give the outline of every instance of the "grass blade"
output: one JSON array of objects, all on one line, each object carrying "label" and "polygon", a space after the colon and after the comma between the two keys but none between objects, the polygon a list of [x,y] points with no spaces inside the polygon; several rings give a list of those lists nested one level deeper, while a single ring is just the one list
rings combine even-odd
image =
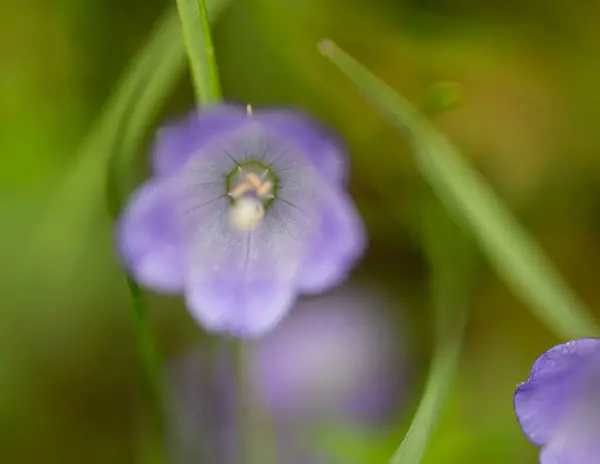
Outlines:
[{"label": "grass blade", "polygon": [[435,331],[435,350],[421,401],[407,433],[391,460],[389,464],[417,464],[422,460],[435,429],[441,412],[450,391],[459,363],[464,332],[467,320],[467,303],[478,274],[480,260],[473,243],[466,238],[444,209],[437,198],[428,190],[419,198],[423,199],[416,205],[423,220],[418,225],[417,232],[428,257],[430,272],[430,291],[434,313]]},{"label": "grass blade", "polygon": [[[269,464],[276,460],[274,443],[270,434],[262,432],[269,431],[268,420],[268,413],[248,386],[246,371],[251,347],[243,341],[234,341],[233,354],[236,376],[234,383],[237,388],[236,403],[238,441],[240,445],[238,449],[238,461],[250,464],[258,463],[263,464]],[[180,17],[189,60],[191,68],[198,106],[218,103],[221,99],[221,93],[216,62],[209,24],[206,18],[205,0],[177,0]]]},{"label": "grass blade", "polygon": [[[174,91],[179,79],[183,76],[185,61],[185,48],[181,38],[181,26],[175,8],[167,10],[158,22],[144,48],[134,57],[105,106],[103,111],[76,153],[72,164],[61,179],[56,191],[50,198],[40,221],[25,252],[21,265],[24,273],[31,274],[33,268],[37,274],[53,278],[52,283],[59,286],[68,283],[87,247],[92,246],[90,239],[103,212],[107,180],[107,166],[113,154],[121,152],[123,156],[116,167],[122,176],[135,153],[140,150],[143,139],[166,100]],[[212,0],[207,4],[209,20],[214,21],[231,0]],[[126,191],[111,194],[111,210],[115,213]],[[64,240],[64,234],[77,229],[78,234],[70,234],[70,240]],[[61,262],[62,272],[56,272],[56,262]]]},{"label": "grass blade", "polygon": [[[414,418],[407,433],[396,452],[390,460],[390,464],[418,464],[422,459],[436,426],[440,412],[444,404],[458,366],[461,350],[463,335],[463,326],[456,327],[453,333],[447,333],[436,348],[426,383],[423,395]],[[454,309],[457,317],[465,317],[457,311],[466,312],[466,308],[448,308],[449,304],[444,291],[444,285],[442,281],[438,285],[439,289],[433,288],[435,310],[445,312],[449,309]]]},{"label": "grass blade", "polygon": [[[97,225],[95,221],[101,216],[104,205],[107,167],[112,154],[119,149],[119,142],[124,133],[134,132],[126,128],[129,115],[138,102],[147,99],[149,85],[153,80],[162,81],[165,75],[157,72],[161,67],[161,61],[170,55],[185,58],[183,45],[180,39],[180,28],[176,13],[170,10],[159,20],[145,48],[136,55],[118,83],[114,93],[107,102],[102,113],[75,155],[73,163],[60,181],[57,191],[49,200],[45,213],[32,239],[24,264],[27,273],[29,267],[62,262],[65,272],[60,275],[48,269],[48,274],[63,279],[58,285],[69,280],[86,248],[90,245],[90,236]],[[174,80],[157,85],[159,92],[152,95],[153,104],[144,121],[135,121],[140,129],[146,126],[168,96],[174,89]],[[62,236],[70,230],[78,230],[78,234],[71,234],[71,240],[65,241]],[[170,68],[167,72],[182,75],[182,68]]]},{"label": "grass blade", "polygon": [[404,98],[374,76],[358,62],[327,39],[320,44],[320,51],[328,58],[398,127],[407,130],[412,144],[416,161],[423,175],[460,225],[472,233],[484,253],[499,275],[528,306],[538,318],[560,337],[570,339],[599,334],[598,328],[593,318],[562,278],[559,273],[534,240],[518,223],[482,176],[473,169],[446,137],[442,134]]},{"label": "grass blade", "polygon": [[[134,186],[131,174],[134,157],[138,155],[143,140],[165,102],[175,89],[184,73],[185,67],[185,53],[179,37],[180,29],[176,13],[171,9],[168,16],[167,28],[164,37],[158,41],[154,57],[147,66],[155,66],[150,75],[146,72],[146,81],[139,80],[141,85],[134,94],[135,103],[130,104],[127,110],[114,116],[112,120],[118,120],[117,116],[121,116],[120,127],[114,127],[109,140],[113,143],[112,147],[107,146],[108,164],[107,192],[108,204],[112,216],[116,217],[124,202],[131,192]],[[164,44],[161,48],[157,47],[160,43]]]},{"label": "grass blade", "polygon": [[177,4],[182,27],[183,35],[192,72],[193,82],[196,93],[197,103],[209,104],[219,102],[221,94],[218,70],[216,63],[214,49],[210,32],[207,10],[205,0],[177,0]]},{"label": "grass blade", "polygon": [[137,351],[141,368],[143,389],[151,411],[150,417],[152,436],[148,439],[154,446],[149,454],[159,462],[165,462],[167,455],[167,447],[164,442],[167,431],[167,421],[170,417],[170,410],[163,381],[162,366],[162,361],[158,353],[146,310],[143,303],[141,290],[135,281],[128,276],[127,281],[130,298],[130,304],[133,316],[133,330],[137,346]]}]

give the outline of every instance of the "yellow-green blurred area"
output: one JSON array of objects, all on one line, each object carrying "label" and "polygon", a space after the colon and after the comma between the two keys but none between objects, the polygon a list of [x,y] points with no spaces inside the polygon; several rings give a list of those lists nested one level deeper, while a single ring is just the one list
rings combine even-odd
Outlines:
[{"label": "yellow-green blurred area", "polygon": [[[301,107],[340,131],[351,151],[352,193],[367,224],[372,248],[356,273],[379,280],[398,296],[405,318],[397,333],[411,342],[419,380],[426,375],[433,344],[425,257],[414,232],[415,200],[424,187],[404,138],[378,115],[343,76],[317,52],[316,42],[329,36],[373,72],[418,105],[441,83],[459,86],[462,100],[454,107],[433,116],[436,123],[483,174],[552,259],[581,298],[598,314],[600,295],[596,269],[600,268],[600,26],[600,3],[592,1],[528,0],[233,0],[212,28],[225,98],[238,102]],[[0,2],[0,304],[0,463],[130,463],[141,459],[139,374],[126,283],[113,251],[111,219],[105,206],[105,172],[83,167],[77,153],[130,59],[144,44],[156,19],[176,2],[120,0]],[[526,379],[536,357],[559,340],[531,315],[486,266],[473,282],[466,345],[450,397],[424,463],[535,463],[538,452],[521,433],[511,408],[515,384]],[[178,299],[145,295],[163,356],[178,356],[203,336]],[[188,75],[184,77],[154,123],[190,110],[194,100]],[[422,381],[418,381],[393,438],[377,462],[385,462],[399,443],[419,399]],[[146,153],[138,153],[139,178],[144,171]],[[153,129],[144,134],[150,144]]]}]

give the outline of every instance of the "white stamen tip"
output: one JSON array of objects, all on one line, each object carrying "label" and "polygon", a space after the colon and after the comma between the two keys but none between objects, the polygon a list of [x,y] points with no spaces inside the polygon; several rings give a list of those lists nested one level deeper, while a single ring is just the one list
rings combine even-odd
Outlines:
[{"label": "white stamen tip", "polygon": [[253,115],[253,111],[251,106],[249,103],[246,107],[246,110],[247,116],[251,116]]},{"label": "white stamen tip", "polygon": [[264,217],[264,208],[261,202],[255,198],[242,197],[235,201],[231,207],[229,213],[230,221],[232,225],[241,230],[248,231],[253,230]]}]

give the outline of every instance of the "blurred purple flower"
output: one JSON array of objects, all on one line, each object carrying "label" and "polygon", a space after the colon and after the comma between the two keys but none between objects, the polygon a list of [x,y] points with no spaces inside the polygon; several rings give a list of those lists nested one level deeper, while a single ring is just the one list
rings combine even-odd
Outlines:
[{"label": "blurred purple flower", "polygon": [[132,275],[141,284],[158,292],[184,294],[188,306],[196,320],[209,331],[225,333],[241,337],[255,337],[271,329],[291,307],[298,293],[313,294],[322,292],[342,282],[366,246],[362,223],[346,190],[347,174],[346,160],[339,143],[322,128],[299,114],[281,110],[246,111],[238,106],[225,105],[192,114],[184,120],[167,126],[159,132],[154,150],[153,177],[138,189],[125,209],[118,227],[117,242],[119,252]]},{"label": "blurred purple flower", "polygon": [[257,387],[271,411],[279,416],[288,416],[298,420],[304,418],[309,419],[380,420],[394,411],[394,401],[400,399],[407,382],[406,362],[400,339],[400,332],[389,316],[395,305],[389,299],[369,288],[346,285],[324,295],[301,299],[290,316],[275,330],[253,345],[252,370]]},{"label": "blurred purple flower", "polygon": [[600,462],[600,338],[583,338],[553,347],[537,359],[532,368],[529,380],[519,385],[514,396],[515,411],[523,432],[535,445],[543,447],[540,456],[540,464],[594,464]]},{"label": "blurred purple flower", "polygon": [[[364,427],[386,420],[395,413],[406,395],[407,373],[405,352],[401,346],[398,327],[392,324],[388,312],[395,305],[383,296],[359,287],[355,288],[346,285],[323,296],[300,299],[289,317],[273,331],[250,346],[249,370],[253,388],[268,412],[271,423],[275,426],[280,462],[299,464],[334,463],[329,458],[317,456],[311,446],[301,441],[303,432],[315,426],[340,422]],[[186,450],[188,457],[198,441],[190,438],[193,434],[218,447],[219,460],[210,462],[234,462],[235,448],[235,403],[232,371],[225,358],[209,358],[204,348],[198,348],[171,365],[171,381],[176,399],[183,414],[186,433],[176,432],[177,450]],[[219,366],[218,374],[214,369]]]}]

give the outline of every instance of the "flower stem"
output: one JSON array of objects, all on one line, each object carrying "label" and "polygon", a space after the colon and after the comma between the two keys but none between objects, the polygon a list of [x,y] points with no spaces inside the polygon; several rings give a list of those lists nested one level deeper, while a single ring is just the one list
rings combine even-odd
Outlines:
[{"label": "flower stem", "polygon": [[196,93],[196,99],[199,104],[216,104],[221,98],[221,91],[218,71],[210,29],[207,10],[205,0],[177,0],[177,5],[182,26],[182,30],[191,70],[194,88]]},{"label": "flower stem", "polygon": [[253,384],[249,376],[250,346],[241,341],[235,341],[235,350],[236,364],[237,412],[238,422],[237,426],[238,434],[238,464],[273,464],[277,462],[275,454],[274,442],[272,438],[267,410]]},{"label": "flower stem", "polygon": [[158,451],[162,463],[166,451],[164,447],[165,432],[166,406],[161,369],[161,365],[146,312],[141,299],[142,294],[138,285],[128,276],[127,281],[131,299],[131,306],[134,319],[134,330],[142,371],[144,391],[151,409],[151,424],[153,436],[153,443],[157,443]]},{"label": "flower stem", "polygon": [[[182,26],[182,30],[191,69],[197,104],[205,106],[217,104],[222,98],[219,80],[219,76],[211,34],[205,0],[177,0],[177,5]],[[248,378],[248,354],[249,347],[243,341],[234,341],[233,354],[235,361],[236,378],[239,445],[238,450],[238,463],[257,464],[268,464],[277,462],[262,454],[276,451],[272,447],[273,443],[264,432],[267,431],[268,415],[262,405],[254,391],[252,383]]]}]

